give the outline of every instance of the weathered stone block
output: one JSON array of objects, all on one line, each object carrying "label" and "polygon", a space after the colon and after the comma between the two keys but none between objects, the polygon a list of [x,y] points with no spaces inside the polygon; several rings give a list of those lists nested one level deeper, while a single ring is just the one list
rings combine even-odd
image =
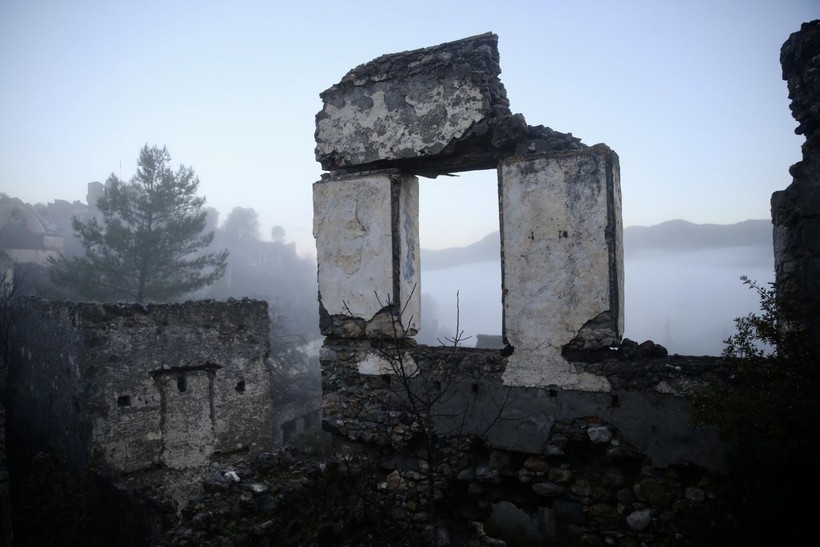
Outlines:
[{"label": "weathered stone block", "polygon": [[338,83],[321,94],[325,106],[316,116],[316,159],[327,170],[391,161],[406,162],[392,165],[416,173],[430,169],[435,172],[495,167],[499,150],[511,148],[526,132],[526,123],[521,115],[512,116],[504,87],[499,79],[500,69],[496,35],[489,33],[432,47],[382,56],[352,70]]},{"label": "weathered stone block", "polygon": [[583,376],[576,376],[562,353],[568,350],[591,350],[618,345],[623,329],[623,264],[621,206],[618,156],[604,144],[577,151],[507,158],[500,164],[504,334],[507,341],[514,349],[505,379],[514,384],[531,385],[572,385],[586,389],[597,388],[586,384]]},{"label": "weathered stone block", "polygon": [[394,171],[381,171],[346,177],[329,177],[314,184],[314,233],[317,249],[319,294],[322,334],[356,338],[368,336],[383,337],[416,333],[420,325],[420,281],[418,227],[418,180],[413,176]]}]

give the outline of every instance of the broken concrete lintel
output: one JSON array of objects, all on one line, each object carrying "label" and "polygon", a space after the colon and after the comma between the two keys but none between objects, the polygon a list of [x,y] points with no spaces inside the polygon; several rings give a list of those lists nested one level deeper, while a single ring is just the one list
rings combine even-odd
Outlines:
[{"label": "broken concrete lintel", "polygon": [[488,33],[427,48],[385,55],[353,69],[337,84],[320,94],[325,106],[316,116],[316,158],[325,170],[338,171],[394,167],[413,174],[430,177],[460,171],[495,168],[501,158],[514,154],[572,149],[580,147],[580,139],[541,127],[528,127],[522,114],[511,114],[505,89],[499,78],[500,70],[496,34]]}]

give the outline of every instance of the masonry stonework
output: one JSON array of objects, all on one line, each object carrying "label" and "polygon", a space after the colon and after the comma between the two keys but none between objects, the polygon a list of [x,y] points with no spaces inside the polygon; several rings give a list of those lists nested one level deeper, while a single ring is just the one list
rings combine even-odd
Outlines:
[{"label": "masonry stonework", "polygon": [[[511,115],[501,83],[495,35],[487,34],[416,51],[385,56],[355,69],[322,96],[325,104],[317,119],[317,159],[328,172],[314,186],[322,349],[323,424],[339,450],[332,460],[302,466],[290,453],[264,454],[273,443],[270,376],[266,370],[268,322],[264,303],[228,301],[155,306],[77,304],[29,301],[17,330],[9,393],[11,438],[65,453],[76,467],[96,459],[126,474],[113,488],[137,482],[132,502],[151,507],[154,536],[174,522],[173,529],[154,545],[325,544],[415,544],[496,546],[503,543],[476,523],[494,524],[499,537],[523,522],[517,545],[710,545],[725,524],[720,516],[736,499],[721,499],[721,479],[727,463],[715,430],[691,424],[689,392],[707,382],[726,382],[733,370],[718,358],[670,356],[659,345],[623,340],[623,277],[618,156],[605,145],[587,147],[571,135],[525,124],[522,115]],[[498,167],[505,333],[474,348],[420,346],[412,338],[421,326],[418,245],[418,178],[489,167]],[[788,299],[811,303],[815,222],[816,98],[801,91],[812,85],[820,22],[813,22],[788,41],[783,50],[795,114],[807,136],[803,161],[791,169],[796,181],[772,200],[779,287]],[[229,453],[244,456],[230,472],[212,465],[201,496],[178,515],[175,504],[145,488],[146,468],[165,467],[193,483],[204,477],[187,473]],[[128,533],[105,544],[138,545]],[[164,493],[171,489],[167,475],[159,481]],[[798,320],[812,319],[804,305]],[[811,68],[794,71],[791,62]]]}]

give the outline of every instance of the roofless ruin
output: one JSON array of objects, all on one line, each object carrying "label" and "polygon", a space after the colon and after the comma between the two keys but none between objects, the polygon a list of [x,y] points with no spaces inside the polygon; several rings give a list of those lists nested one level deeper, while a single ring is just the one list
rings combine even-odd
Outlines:
[{"label": "roofless ruin", "polygon": [[469,170],[496,168],[498,173],[504,339],[508,356],[504,381],[509,385],[559,385],[599,391],[608,389],[606,380],[579,373],[565,355],[600,350],[619,345],[623,329],[623,261],[619,156],[605,145],[585,146],[579,139],[543,126],[529,126],[521,114],[512,114],[501,80],[496,35],[489,33],[433,47],[380,57],[350,71],[340,82],[321,94],[324,106],[316,118],[316,158],[328,172],[314,187],[314,225],[319,265],[319,287],[323,334],[345,339],[394,337],[396,325],[403,335],[413,335],[421,328],[418,199],[418,176],[431,177]]}]

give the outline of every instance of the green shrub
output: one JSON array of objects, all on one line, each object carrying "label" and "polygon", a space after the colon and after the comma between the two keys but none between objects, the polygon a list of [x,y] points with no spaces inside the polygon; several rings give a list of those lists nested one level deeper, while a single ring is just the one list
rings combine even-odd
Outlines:
[{"label": "green shrub", "polygon": [[714,426],[725,444],[730,471],[727,475],[723,496],[729,512],[724,529],[725,537],[715,538],[715,545],[799,545],[807,537],[816,513],[814,500],[820,487],[820,437],[817,433],[817,424],[820,417],[820,372],[818,361],[816,336],[785,320],[790,316],[779,302],[773,284],[763,287],[743,276],[743,282],[758,293],[761,310],[735,320],[736,333],[727,338],[723,358],[733,372],[727,382],[715,382],[693,393],[695,421],[701,425]]}]

